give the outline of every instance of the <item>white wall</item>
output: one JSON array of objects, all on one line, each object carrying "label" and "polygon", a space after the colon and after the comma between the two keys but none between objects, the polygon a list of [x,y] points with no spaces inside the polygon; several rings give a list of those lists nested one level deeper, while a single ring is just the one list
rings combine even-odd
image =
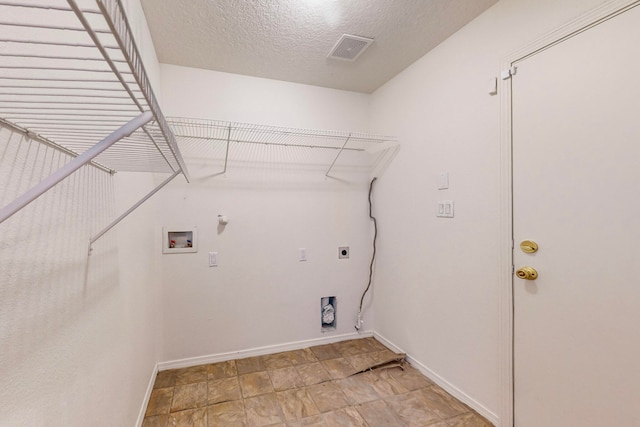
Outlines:
[{"label": "white wall", "polygon": [[[125,222],[120,230],[135,238],[130,239],[113,231],[96,243],[91,258],[87,256],[88,238],[114,218],[122,208],[114,196],[114,184],[111,176],[93,167],[85,167],[0,225],[0,342],[0,368],[3,386],[0,390],[0,426],[34,426],[131,425],[135,422],[157,355],[155,307],[159,304],[159,293],[153,289],[153,269],[126,270],[127,260],[134,256],[141,265],[151,262],[140,255],[142,246],[150,246],[151,233]],[[4,183],[0,204],[4,205],[69,160],[68,156],[34,142],[21,141],[18,134],[0,130],[0,181]],[[145,182],[138,179],[130,180],[119,176],[118,190],[131,191]]]},{"label": "white wall", "polygon": [[[498,76],[501,58],[599,4],[601,0],[544,1],[502,0],[496,5],[404,71],[373,94],[371,116],[372,132],[397,134],[403,148],[379,183],[380,221],[387,225],[381,232],[374,301],[376,331],[409,353],[421,363],[462,393],[488,416],[495,420],[499,414],[498,353],[499,186],[500,156],[500,98],[487,95],[488,79]],[[437,200],[455,200],[455,219],[435,218]],[[437,191],[437,173],[450,172],[450,189]]]},{"label": "white wall", "polygon": [[[89,237],[106,225],[129,206],[135,198],[151,189],[153,178],[150,174],[118,174],[113,177],[93,167],[84,167],[0,225],[0,379],[0,426],[130,426],[135,424],[155,364],[159,359],[158,309],[162,290],[156,286],[159,275],[152,250],[155,230],[143,220],[135,220],[153,215],[152,201],[96,242],[91,258],[87,256]],[[70,160],[68,156],[2,128],[0,134],[0,201],[2,207]],[[138,1],[126,2],[130,20],[139,43],[153,82],[158,80],[158,65]]]},{"label": "white wall", "polygon": [[350,131],[367,131],[369,126],[368,119],[369,96],[365,94],[272,80],[170,65],[161,63],[162,90],[164,97],[162,106],[166,116],[179,116],[282,126]]},{"label": "white wall", "polygon": [[[303,169],[286,172],[286,181],[278,169],[230,164],[226,176],[206,177],[220,170],[205,157],[206,150],[196,145],[181,144],[193,179],[191,185],[178,178],[158,195],[162,208],[157,214],[158,250],[161,227],[198,225],[199,229],[199,253],[161,255],[164,292],[165,361],[293,342],[352,332],[360,296],[367,282],[372,230],[367,214],[366,183],[345,184],[325,179],[323,171]],[[167,115],[205,118],[296,127],[361,131],[367,129],[368,95],[167,65],[162,65],[164,108]],[[320,333],[320,297],[338,296],[338,330],[333,333]],[[346,262],[337,260],[337,248],[342,245],[351,246],[351,258]],[[219,251],[219,267],[208,268],[208,251]],[[228,215],[230,222],[223,231],[217,228],[217,214]],[[308,250],[308,262],[298,262],[298,250],[301,246]],[[371,310],[367,310],[365,327],[372,325]]]}]

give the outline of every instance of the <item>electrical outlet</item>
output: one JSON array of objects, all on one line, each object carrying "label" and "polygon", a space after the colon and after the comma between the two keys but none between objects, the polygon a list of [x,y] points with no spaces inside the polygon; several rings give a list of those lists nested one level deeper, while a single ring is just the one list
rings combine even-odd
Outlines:
[{"label": "electrical outlet", "polygon": [[438,201],[438,210],[436,216],[438,217],[449,218],[453,218],[454,216],[454,201],[450,200],[447,200],[443,201]]},{"label": "electrical outlet", "polygon": [[347,246],[343,246],[338,248],[338,258],[341,259],[349,259],[350,251],[349,247]]}]

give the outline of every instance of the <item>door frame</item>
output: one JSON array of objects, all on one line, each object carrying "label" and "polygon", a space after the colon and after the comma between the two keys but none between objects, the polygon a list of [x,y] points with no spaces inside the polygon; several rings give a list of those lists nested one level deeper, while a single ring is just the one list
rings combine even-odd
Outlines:
[{"label": "door frame", "polygon": [[[514,426],[514,321],[513,280],[514,263],[513,256],[514,243],[513,238],[513,172],[512,149],[513,140],[512,125],[512,81],[508,75],[500,81],[500,219],[499,290],[498,302],[499,312],[499,351],[499,422],[501,427]],[[640,0],[609,0],[601,5],[503,58],[500,65],[500,70],[511,70],[517,77],[517,66],[520,62],[552,47],[608,20],[632,8],[640,5]]]}]

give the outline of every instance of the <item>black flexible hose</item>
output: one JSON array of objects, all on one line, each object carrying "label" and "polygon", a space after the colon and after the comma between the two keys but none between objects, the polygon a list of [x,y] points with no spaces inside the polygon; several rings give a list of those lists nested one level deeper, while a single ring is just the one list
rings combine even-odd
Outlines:
[{"label": "black flexible hose", "polygon": [[369,216],[372,221],[373,219],[374,229],[373,248],[373,252],[370,264],[369,280],[366,288],[361,297],[359,311],[362,311],[363,302],[366,295],[370,288],[372,283],[373,267],[375,261],[376,255],[376,246],[378,230],[377,227],[377,222],[376,218],[372,214],[372,198],[373,184],[377,179],[375,176],[370,183],[368,200],[369,202]]}]

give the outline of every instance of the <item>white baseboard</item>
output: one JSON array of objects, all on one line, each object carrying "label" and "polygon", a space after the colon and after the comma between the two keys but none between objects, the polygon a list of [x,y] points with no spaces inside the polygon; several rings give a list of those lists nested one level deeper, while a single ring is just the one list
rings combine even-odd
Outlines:
[{"label": "white baseboard", "polygon": [[214,354],[162,362],[157,364],[157,370],[162,371],[172,369],[189,367],[225,361],[269,354],[300,349],[320,345],[333,343],[348,340],[369,337],[373,336],[373,331],[365,331],[358,333],[356,332],[313,339],[260,347],[250,349],[231,352]]},{"label": "white baseboard", "polygon": [[141,427],[143,423],[146,410],[153,388],[154,384],[158,371],[159,373],[158,364],[156,364],[153,369],[143,401],[142,406],[139,412],[138,418],[136,423],[136,427]]},{"label": "white baseboard", "polygon": [[396,345],[378,333],[374,332],[373,335],[377,340],[396,353],[405,353],[407,361],[424,375],[457,399],[469,406],[496,426],[499,425],[499,416],[449,382],[404,351]]}]

